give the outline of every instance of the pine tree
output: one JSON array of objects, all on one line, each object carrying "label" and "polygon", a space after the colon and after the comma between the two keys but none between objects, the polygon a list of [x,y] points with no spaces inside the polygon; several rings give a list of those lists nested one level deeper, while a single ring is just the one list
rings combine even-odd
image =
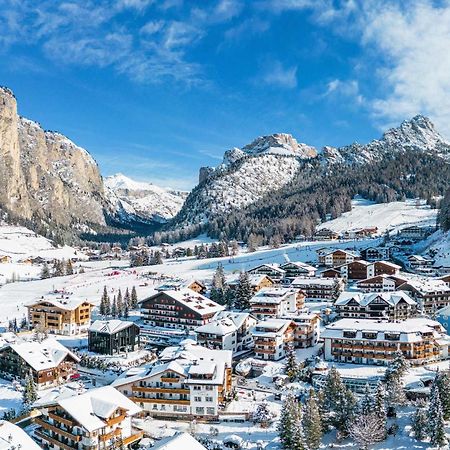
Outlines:
[{"label": "pine tree", "polygon": [[132,287],[131,296],[131,308],[129,309],[135,309],[138,307],[138,303],[137,294],[135,286]]},{"label": "pine tree", "polygon": [[107,290],[105,285],[104,288],[100,303],[99,309],[100,315],[105,316],[108,314],[107,307],[108,299],[108,295]]},{"label": "pine tree", "polygon": [[315,393],[312,388],[309,393],[309,396],[305,404],[303,414],[303,425],[306,447],[309,450],[315,450],[319,448],[322,437],[322,421],[318,401]]},{"label": "pine tree", "polygon": [[114,294],[113,299],[111,306],[111,314],[113,318],[117,318],[118,313],[117,304],[116,296]]},{"label": "pine tree", "polygon": [[71,259],[69,258],[66,263],[66,265],[65,269],[66,275],[71,275],[75,272],[73,272],[73,267]]},{"label": "pine tree", "polygon": [[413,417],[412,423],[412,427],[414,432],[415,438],[420,441],[425,439],[427,435],[428,422],[428,418],[426,412],[424,408],[417,408]]},{"label": "pine tree", "polygon": [[46,279],[50,278],[50,271],[48,266],[47,263],[44,263],[42,267],[41,273],[40,275],[41,279]]},{"label": "pine tree", "polygon": [[371,391],[368,383],[366,383],[365,390],[362,398],[361,399],[359,406],[359,413],[363,415],[367,415],[371,413],[372,411],[374,406],[372,398],[373,395]]},{"label": "pine tree", "polygon": [[56,277],[63,276],[64,274],[64,267],[62,262],[58,260],[55,260],[53,267],[53,276]]},{"label": "pine tree", "polygon": [[150,260],[150,265],[158,265],[163,264],[163,261],[161,253],[159,250],[155,251],[151,259]]},{"label": "pine tree", "polygon": [[369,446],[377,442],[382,442],[385,438],[385,433],[380,425],[381,421],[374,413],[366,415],[359,415],[353,420],[348,428],[349,435],[360,445],[363,450],[367,450]]},{"label": "pine tree", "polygon": [[37,400],[38,396],[37,395],[37,391],[32,372],[31,371],[26,375],[24,388],[22,396],[23,408],[26,413],[31,409],[33,403]]},{"label": "pine tree", "polygon": [[124,302],[123,317],[125,318],[129,318],[129,304],[128,302]]},{"label": "pine tree", "polygon": [[272,419],[272,415],[269,410],[267,402],[264,402],[259,404],[256,410],[253,415],[253,422],[261,424],[262,427],[267,427],[270,422]]},{"label": "pine tree", "polygon": [[212,300],[222,305],[225,303],[225,299],[226,283],[223,265],[219,263],[213,276],[211,292],[210,296]]},{"label": "pine tree", "polygon": [[392,381],[400,381],[409,369],[409,364],[405,357],[401,351],[396,351],[394,358],[389,364],[386,370],[385,375],[385,381],[388,385]]},{"label": "pine tree", "polygon": [[291,394],[289,394],[284,401],[278,426],[278,430],[282,448],[286,450],[304,450],[304,441],[303,430],[301,424],[301,407]]},{"label": "pine tree", "polygon": [[430,438],[430,443],[434,446],[443,447],[447,442],[445,431],[445,426],[441,401],[440,400],[439,391],[436,381],[432,386],[430,398],[430,405],[428,415],[428,434]]},{"label": "pine tree", "polygon": [[131,300],[129,290],[127,287],[125,293],[124,298],[124,305],[127,305],[129,309],[131,305]]},{"label": "pine tree", "polygon": [[386,392],[383,384],[380,380],[377,385],[373,407],[373,413],[379,418],[384,430],[385,434],[387,433],[387,421],[386,398]]},{"label": "pine tree", "polygon": [[248,275],[245,271],[240,273],[238,285],[236,289],[235,298],[235,307],[239,310],[245,310],[250,308],[250,299],[252,298],[253,294]]},{"label": "pine tree", "polygon": [[119,289],[117,297],[116,305],[117,311],[117,316],[119,317],[123,317],[124,310],[123,303],[122,294],[120,289]]},{"label": "pine tree", "polygon": [[286,350],[286,362],[284,366],[284,374],[286,374],[289,378],[291,382],[296,380],[295,379],[297,378],[299,370],[299,365],[297,361],[295,351],[293,345],[289,344]]},{"label": "pine tree", "polygon": [[450,375],[446,372],[438,372],[436,376],[436,382],[439,390],[439,394],[443,410],[444,420],[450,420]]}]

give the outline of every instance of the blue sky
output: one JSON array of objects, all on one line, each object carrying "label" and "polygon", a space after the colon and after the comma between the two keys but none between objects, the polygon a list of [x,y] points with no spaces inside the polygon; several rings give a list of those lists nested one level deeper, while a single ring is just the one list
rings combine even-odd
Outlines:
[{"label": "blue sky", "polygon": [[444,136],[450,136],[450,1],[341,0],[74,0],[64,1],[0,0],[0,84],[10,87],[18,98],[20,114],[40,122],[44,128],[60,131],[91,152],[105,175],[121,172],[133,178],[184,189],[195,186],[199,166],[218,164],[225,150],[248,143],[257,136],[277,132],[290,132],[300,141],[317,146],[347,144],[356,141],[364,142],[381,135],[381,131],[419,113],[430,116]]}]

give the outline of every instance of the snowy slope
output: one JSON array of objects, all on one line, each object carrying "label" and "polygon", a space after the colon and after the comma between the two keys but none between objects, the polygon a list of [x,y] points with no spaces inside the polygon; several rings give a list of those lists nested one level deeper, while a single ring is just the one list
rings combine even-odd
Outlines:
[{"label": "snowy slope", "polygon": [[109,197],[113,204],[115,204],[118,211],[122,210],[123,213],[133,215],[152,220],[163,222],[175,216],[181,208],[188,193],[157,186],[150,183],[137,182],[119,173],[113,176],[105,177],[104,182],[105,186],[109,192]]},{"label": "snowy slope", "polygon": [[338,218],[321,224],[318,229],[327,228],[337,232],[342,232],[348,230],[367,227],[377,227],[380,235],[386,231],[396,231],[414,224],[419,224],[432,226],[436,224],[437,209],[432,209],[426,205],[414,200],[410,200],[403,202],[395,202],[379,204],[360,198],[355,198],[352,202],[352,210],[343,214]]}]

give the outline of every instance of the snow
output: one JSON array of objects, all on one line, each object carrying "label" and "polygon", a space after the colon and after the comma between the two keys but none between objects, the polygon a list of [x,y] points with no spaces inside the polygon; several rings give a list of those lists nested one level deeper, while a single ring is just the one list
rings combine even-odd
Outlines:
[{"label": "snow", "polygon": [[25,450],[41,450],[41,447],[34,442],[26,433],[26,432],[17,426],[7,421],[0,420],[0,450],[12,450],[18,448]]},{"label": "snow", "polygon": [[395,232],[412,225],[435,226],[438,209],[433,209],[419,201],[413,200],[408,200],[404,202],[396,202],[377,204],[368,200],[357,197],[352,202],[352,210],[343,214],[339,217],[330,221],[325,222],[318,227],[318,229],[326,228],[339,233],[354,229],[370,227],[378,227],[378,235],[387,231],[391,232]]},{"label": "snow", "polygon": [[0,378],[0,418],[6,412],[13,409],[17,412],[21,410],[23,402],[22,397],[22,392],[14,387],[18,385],[14,385],[10,382]]}]

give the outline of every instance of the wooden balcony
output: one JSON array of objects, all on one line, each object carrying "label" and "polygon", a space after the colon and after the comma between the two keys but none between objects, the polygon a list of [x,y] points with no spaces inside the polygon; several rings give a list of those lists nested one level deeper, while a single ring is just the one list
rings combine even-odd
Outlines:
[{"label": "wooden balcony", "polygon": [[121,422],[126,419],[126,415],[124,414],[105,420],[109,427],[110,426],[111,426]]},{"label": "wooden balcony", "polygon": [[57,440],[42,432],[36,429],[35,434],[45,442],[47,442],[64,450],[75,450],[79,447],[72,447]]},{"label": "wooden balcony", "polygon": [[130,397],[131,400],[136,403],[147,403],[168,404],[190,405],[190,400],[174,399],[148,398],[134,397]]},{"label": "wooden balcony", "polygon": [[99,436],[99,440],[102,442],[108,441],[109,440],[120,435],[121,435],[122,431],[121,428],[115,428],[117,429],[113,430],[110,432]]},{"label": "wooden balcony", "polygon": [[140,432],[133,434],[128,437],[123,439],[122,441],[124,445],[125,446],[126,446],[139,440],[143,438],[145,432],[141,431]]},{"label": "wooden balcony", "polygon": [[62,417],[54,413],[50,412],[48,414],[49,418],[50,418],[56,421],[64,424],[67,426],[75,426],[77,425],[75,421],[69,419],[64,417]]},{"label": "wooden balcony", "polygon": [[163,382],[172,383],[176,383],[180,382],[180,377],[161,377],[161,381]]},{"label": "wooden balcony", "polygon": [[255,353],[272,354],[276,353],[276,349],[262,349],[256,348],[254,349]]},{"label": "wooden balcony", "polygon": [[164,393],[187,394],[191,393],[189,389],[177,388],[167,388],[151,387],[147,387],[133,386],[131,391],[138,392],[143,392]]},{"label": "wooden balcony", "polygon": [[81,440],[82,436],[73,434],[69,432],[55,426],[41,419],[37,418],[36,417],[35,422],[35,423],[39,425],[43,428],[54,432],[63,436],[76,442],[78,442]]}]

